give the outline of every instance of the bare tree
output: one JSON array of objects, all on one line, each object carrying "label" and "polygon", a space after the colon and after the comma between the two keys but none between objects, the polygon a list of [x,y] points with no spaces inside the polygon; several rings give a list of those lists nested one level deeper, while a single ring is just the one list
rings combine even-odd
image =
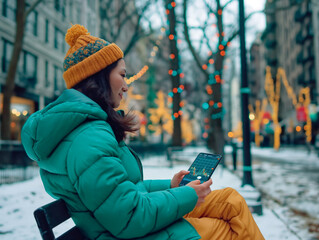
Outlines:
[{"label": "bare tree", "polygon": [[175,89],[173,99],[173,112],[174,122],[173,127],[172,146],[182,146],[181,119],[182,116],[178,113],[180,109],[181,96],[179,91],[176,90],[180,88],[180,79],[179,68],[180,70],[179,61],[179,54],[177,46],[176,22],[175,7],[175,2],[172,0],[166,0],[165,3],[166,11],[168,12],[169,30],[169,46],[171,54],[170,55],[170,71],[172,71],[172,74],[170,74],[171,84],[173,89]]},{"label": "bare tree", "polygon": [[[221,89],[222,90],[221,82],[210,83],[212,79],[222,79],[223,75],[223,69],[226,51],[229,47],[230,43],[239,35],[239,27],[235,24],[228,25],[223,21],[224,13],[228,10],[229,13],[228,5],[236,1],[228,0],[222,5],[220,0],[202,0],[207,9],[205,13],[207,16],[214,15],[216,22],[216,34],[218,38],[217,43],[213,46],[210,40],[208,30],[210,24],[207,19],[199,26],[191,26],[188,22],[188,9],[195,9],[188,7],[188,4],[193,2],[187,0],[183,0],[183,21],[185,39],[196,64],[206,79],[207,85],[209,85],[213,93],[212,95],[208,95],[210,103],[222,103]],[[210,123],[210,130],[208,133],[208,147],[219,153],[223,152],[224,142],[224,135],[222,127],[222,108],[215,108],[210,105],[208,111],[208,115]],[[263,13],[267,15],[274,14],[279,11],[284,11],[291,8],[293,6],[300,6],[302,2],[297,0],[292,0],[289,5],[281,4],[273,4],[272,8],[265,9],[265,10],[252,12],[245,17],[245,22],[256,13]],[[190,31],[195,29],[202,32],[202,37],[199,41],[199,45],[195,49],[195,44],[191,37]],[[211,55],[204,57],[201,53],[203,48],[209,49],[211,51]],[[209,61],[212,61],[213,58],[214,65],[212,74],[211,69],[204,67],[209,65]],[[205,15],[201,12],[202,18]]]},{"label": "bare tree", "polygon": [[8,71],[6,78],[5,87],[3,93],[3,109],[2,114],[1,135],[2,139],[9,140],[10,138],[11,106],[11,99],[13,95],[15,86],[15,79],[17,67],[21,51],[22,51],[23,41],[26,21],[28,16],[42,0],[36,0],[26,9],[26,0],[16,0],[16,7],[17,5],[16,14],[16,32],[12,54]]},{"label": "bare tree", "polygon": [[[148,13],[149,8],[156,0],[139,1],[123,0],[114,1],[112,0],[101,0],[100,14],[101,20],[101,37],[109,41],[119,43],[119,42],[123,45],[122,48],[125,56],[134,48],[134,47],[137,42],[142,39],[150,36],[154,33],[150,20],[146,16],[147,11]],[[142,19],[144,23],[148,23],[148,29],[142,26]]]},{"label": "bare tree", "polygon": [[[202,32],[202,37],[198,49],[195,49],[194,44],[190,36],[190,29],[187,16],[187,8],[188,0],[183,0],[183,23],[185,39],[189,47],[191,53],[198,67],[205,77],[209,91],[213,93],[209,95],[209,104],[208,113],[210,129],[208,133],[208,141],[207,143],[208,147],[218,153],[223,153],[224,143],[224,134],[222,126],[222,120],[223,108],[221,107],[222,97],[222,85],[223,67],[226,54],[225,54],[230,42],[239,34],[238,27],[233,27],[226,37],[225,30],[225,25],[223,21],[223,14],[226,6],[232,2],[232,0],[229,1],[222,6],[219,0],[215,0],[215,7],[205,1],[204,1],[207,11],[206,10],[207,16],[212,15],[216,16],[216,35],[218,39],[216,46],[211,46],[207,31],[209,23],[205,20],[204,24],[196,29],[203,31]],[[201,55],[201,50],[204,43],[206,43],[206,47],[210,52],[206,58]],[[214,72],[208,67],[210,64],[214,64]]]},{"label": "bare tree", "polygon": [[[151,37],[155,32],[153,29],[153,24],[150,17],[155,14],[162,15],[158,12],[155,13],[149,9],[159,4],[157,0],[140,1],[122,0],[117,1],[109,0],[102,0],[103,3],[100,12],[102,28],[101,33],[102,37],[110,41],[121,44],[121,46],[125,55],[131,54],[133,48],[140,40],[145,38],[154,44],[155,40]],[[169,41],[170,52],[176,57],[164,60],[169,63],[169,68],[178,70],[179,68],[177,42],[176,44],[176,38]],[[173,128],[172,144],[175,146],[181,146],[182,142],[181,125],[181,121],[180,116],[175,118]],[[170,31],[172,35],[175,35],[176,19],[173,6],[168,17],[170,20]],[[179,112],[180,108],[180,92],[174,94],[173,101],[173,114]],[[171,84],[172,88],[179,88],[180,85],[179,74],[171,75]],[[171,0],[165,0],[164,3],[167,6],[174,2]],[[165,9],[156,8],[156,12]],[[136,66],[136,59],[134,63]]]}]

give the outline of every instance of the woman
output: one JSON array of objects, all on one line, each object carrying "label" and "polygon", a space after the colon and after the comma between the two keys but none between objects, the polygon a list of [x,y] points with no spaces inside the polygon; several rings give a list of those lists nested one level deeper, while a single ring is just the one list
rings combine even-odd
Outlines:
[{"label": "woman", "polygon": [[90,35],[83,26],[73,25],[66,34],[66,40],[70,46],[64,61],[64,78],[67,88],[58,99],[40,111],[36,112],[29,118],[22,131],[22,142],[30,158],[38,162],[41,176],[46,191],[55,198],[61,198],[66,202],[75,223],[83,232],[90,239],[197,239],[263,239],[261,234],[251,215],[243,198],[234,190],[230,188],[211,192],[212,179],[202,184],[197,181],[191,182],[186,186],[178,187],[181,180],[188,172],[182,170],[174,176],[172,180],[143,180],[141,163],[136,154],[127,147],[123,140],[126,132],[136,131],[134,116],[121,114],[114,112],[128,88],[124,80],[126,73],[122,50],[117,46]]}]

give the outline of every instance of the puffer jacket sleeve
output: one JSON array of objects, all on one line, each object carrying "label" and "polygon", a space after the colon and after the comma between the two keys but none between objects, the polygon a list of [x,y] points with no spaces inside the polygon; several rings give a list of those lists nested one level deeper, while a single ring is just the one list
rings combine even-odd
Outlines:
[{"label": "puffer jacket sleeve", "polygon": [[166,180],[162,179],[164,180],[144,180],[143,182],[148,192],[153,192],[157,191],[166,190],[170,188],[171,188],[171,180],[167,179],[168,180],[164,179]]},{"label": "puffer jacket sleeve", "polygon": [[102,226],[116,237],[124,239],[141,237],[165,227],[169,225],[193,209],[197,201],[197,196],[195,190],[188,186],[152,192],[140,192],[138,187],[133,182],[129,181],[125,168],[123,166],[116,150],[118,145],[110,130],[100,126],[101,127],[91,127],[77,136],[69,150],[68,159],[68,170],[70,178],[74,185],[82,202],[92,213]]}]

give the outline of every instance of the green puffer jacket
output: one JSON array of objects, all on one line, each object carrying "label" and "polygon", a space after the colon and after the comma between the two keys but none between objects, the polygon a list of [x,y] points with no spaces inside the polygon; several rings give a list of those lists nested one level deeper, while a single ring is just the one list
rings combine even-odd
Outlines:
[{"label": "green puffer jacket", "polygon": [[56,101],[50,104],[42,110],[35,113],[29,118],[22,130],[22,142],[29,157],[37,162],[40,167],[40,173],[46,191],[55,198],[61,198],[66,202],[75,223],[90,239],[153,239],[174,239],[178,240],[187,239],[199,239],[200,237],[196,231],[182,216],[193,209],[197,201],[197,196],[193,188],[187,186],[170,189],[170,180],[143,180],[141,162],[129,149],[123,141],[118,143],[110,126],[106,121],[108,115],[93,101],[74,89],[66,90]]}]

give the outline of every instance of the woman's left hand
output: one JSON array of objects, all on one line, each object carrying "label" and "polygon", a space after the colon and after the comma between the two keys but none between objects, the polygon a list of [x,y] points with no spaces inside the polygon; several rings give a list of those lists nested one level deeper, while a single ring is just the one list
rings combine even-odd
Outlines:
[{"label": "woman's left hand", "polygon": [[189,174],[189,171],[183,170],[181,170],[181,171],[175,174],[171,181],[171,188],[179,187],[179,185],[185,175]]}]

